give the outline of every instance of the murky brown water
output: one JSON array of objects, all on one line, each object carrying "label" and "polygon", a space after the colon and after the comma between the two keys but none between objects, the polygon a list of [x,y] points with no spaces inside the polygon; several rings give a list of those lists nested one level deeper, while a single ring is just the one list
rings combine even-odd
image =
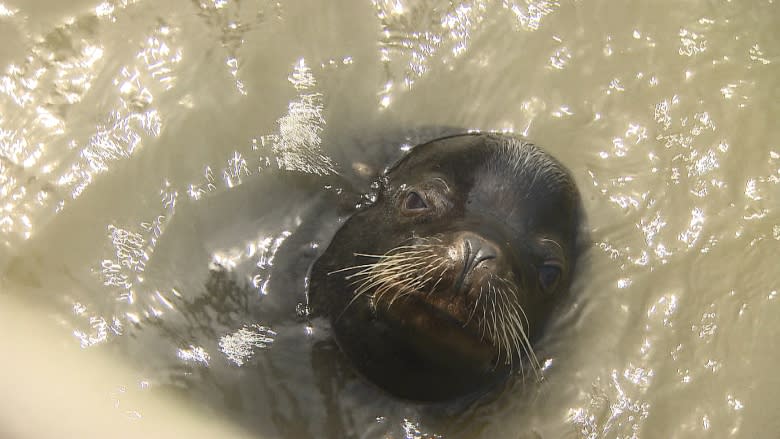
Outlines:
[{"label": "murky brown water", "polygon": [[[310,437],[573,437],[602,438],[775,437],[780,430],[777,361],[780,356],[780,279],[776,263],[780,248],[780,6],[775,2],[438,1],[286,2],[222,0],[170,2],[3,0],[0,5],[0,302],[3,337],[1,428],[2,437],[94,436],[101,432],[129,435],[162,428],[173,436],[229,434]],[[303,295],[306,266],[355,200],[345,194],[368,191],[370,178],[414,143],[450,129],[512,130],[545,147],[572,170],[584,196],[592,242],[576,287],[576,295],[539,349],[548,361],[544,384],[511,389],[495,402],[468,410],[449,425],[423,407],[391,401],[342,372],[320,340],[326,336],[289,313]],[[209,265],[217,263],[232,270],[241,285],[207,283]]]}]

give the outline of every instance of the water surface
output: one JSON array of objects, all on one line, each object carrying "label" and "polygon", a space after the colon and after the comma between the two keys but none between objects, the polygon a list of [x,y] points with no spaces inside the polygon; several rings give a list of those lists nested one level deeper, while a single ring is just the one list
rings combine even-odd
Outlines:
[{"label": "water surface", "polygon": [[[1,432],[12,437],[46,437],[45,426],[61,422],[66,431],[126,433],[160,424],[175,435],[211,422],[227,434],[282,436],[449,437],[768,437],[780,430],[776,361],[780,356],[780,287],[775,263],[780,246],[780,68],[780,7],[773,1],[608,2],[604,1],[257,1],[95,1],[7,0],[0,2],[0,258],[4,372]],[[302,299],[306,268],[376,175],[413,144],[454,128],[516,132],[543,146],[572,170],[584,198],[591,241],[573,294],[538,350],[547,361],[544,383],[510,388],[495,401],[468,409],[449,425],[426,407],[391,401],[342,370],[325,343],[328,335],[291,312]],[[233,276],[209,281],[209,268],[226,268]]]}]

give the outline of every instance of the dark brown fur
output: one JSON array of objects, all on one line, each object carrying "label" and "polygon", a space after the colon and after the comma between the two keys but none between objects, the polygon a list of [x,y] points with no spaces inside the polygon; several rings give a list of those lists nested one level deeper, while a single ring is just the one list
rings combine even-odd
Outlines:
[{"label": "dark brown fur", "polygon": [[376,202],[353,215],[342,226],[323,255],[315,262],[310,273],[309,302],[313,314],[329,318],[337,342],[357,371],[373,383],[398,397],[430,401],[445,400],[484,390],[505,378],[513,370],[532,377],[540,371],[532,348],[559,297],[569,288],[574,267],[579,223],[579,195],[571,176],[556,160],[538,148],[513,137],[494,134],[469,134],[438,139],[416,147],[382,177]]}]

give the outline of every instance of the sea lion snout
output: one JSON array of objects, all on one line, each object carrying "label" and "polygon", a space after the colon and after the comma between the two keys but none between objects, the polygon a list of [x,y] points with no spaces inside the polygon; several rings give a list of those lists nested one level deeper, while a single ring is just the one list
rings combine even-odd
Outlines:
[{"label": "sea lion snout", "polygon": [[469,232],[462,232],[457,234],[454,238],[453,248],[459,248],[460,252],[457,255],[455,262],[459,263],[462,267],[460,274],[456,281],[454,291],[457,292],[462,290],[476,274],[476,270],[479,269],[482,275],[495,271],[495,261],[501,254],[499,249],[496,244],[475,233]]},{"label": "sea lion snout", "polygon": [[465,268],[468,272],[472,270],[483,261],[494,259],[498,257],[499,251],[495,244],[473,233],[465,232],[458,238],[463,244],[465,258]]}]

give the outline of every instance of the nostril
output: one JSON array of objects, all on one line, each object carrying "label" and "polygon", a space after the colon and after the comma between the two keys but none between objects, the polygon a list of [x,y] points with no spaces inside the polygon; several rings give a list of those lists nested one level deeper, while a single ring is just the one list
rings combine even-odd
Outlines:
[{"label": "nostril", "polygon": [[497,257],[495,250],[490,248],[482,247],[476,253],[474,256],[474,260],[473,265],[475,266],[484,261],[494,259]]},{"label": "nostril", "polygon": [[454,291],[461,291],[468,282],[469,275],[473,273],[480,263],[489,260],[497,258],[499,253],[495,245],[476,234],[468,233],[462,233],[459,238],[462,248],[462,267],[458,276],[454,284]]},{"label": "nostril", "polygon": [[472,269],[482,262],[488,260],[495,259],[497,256],[497,252],[494,247],[477,236],[467,236],[463,238],[464,246],[464,254],[465,268],[468,270]]},{"label": "nostril", "polygon": [[[471,260],[474,253],[473,250],[476,244],[473,239],[465,238],[464,241],[464,258],[467,268],[470,264]],[[478,249],[480,247],[477,247],[477,251]]]}]

